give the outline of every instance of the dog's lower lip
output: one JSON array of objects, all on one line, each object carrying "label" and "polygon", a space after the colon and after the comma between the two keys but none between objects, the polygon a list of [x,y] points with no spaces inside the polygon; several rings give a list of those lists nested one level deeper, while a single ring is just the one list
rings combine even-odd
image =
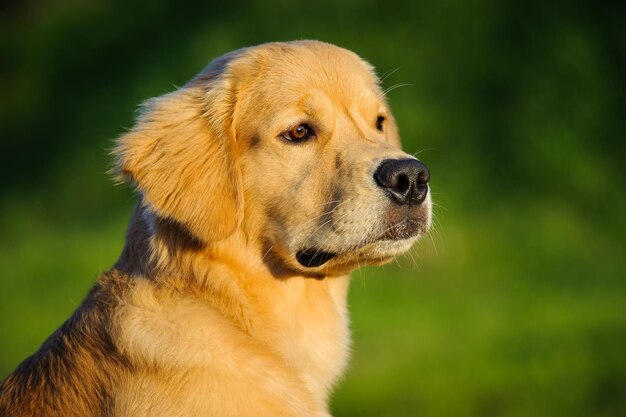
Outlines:
[{"label": "dog's lower lip", "polygon": [[392,241],[405,239],[413,237],[420,233],[421,230],[420,223],[409,219],[399,222],[388,229],[378,240],[388,240]]},{"label": "dog's lower lip", "polygon": [[296,258],[300,264],[306,267],[318,267],[326,263],[330,260],[336,256],[336,254],[314,249],[305,249],[300,251],[296,254]]}]

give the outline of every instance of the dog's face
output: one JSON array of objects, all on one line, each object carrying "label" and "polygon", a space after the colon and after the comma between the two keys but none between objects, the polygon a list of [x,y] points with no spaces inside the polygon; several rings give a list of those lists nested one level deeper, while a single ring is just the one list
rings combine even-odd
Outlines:
[{"label": "dog's face", "polygon": [[[185,87],[183,96],[153,103],[140,121],[138,127],[119,143],[120,169],[135,180],[156,215],[176,220],[205,242],[224,238],[239,228],[250,240],[258,242],[264,259],[287,270],[316,275],[345,273],[362,264],[386,262],[406,251],[431,225],[431,204],[428,186],[429,172],[423,164],[400,150],[397,128],[371,67],[351,52],[323,43],[307,41],[284,44],[269,44],[234,52],[215,61]],[[150,164],[168,163],[157,171]],[[179,116],[162,121],[169,112]],[[168,134],[173,125],[177,132]]]}]

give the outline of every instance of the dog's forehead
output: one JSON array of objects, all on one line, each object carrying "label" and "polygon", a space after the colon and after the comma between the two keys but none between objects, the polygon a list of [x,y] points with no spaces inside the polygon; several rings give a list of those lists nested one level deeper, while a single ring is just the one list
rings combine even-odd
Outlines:
[{"label": "dog's forehead", "polygon": [[248,52],[252,57],[252,61],[244,70],[255,75],[248,80],[256,91],[274,96],[279,92],[297,95],[307,91],[316,90],[325,92],[330,96],[344,96],[348,98],[382,98],[382,93],[372,66],[350,51],[333,45],[315,41],[297,41],[299,42],[268,44],[252,48]]}]

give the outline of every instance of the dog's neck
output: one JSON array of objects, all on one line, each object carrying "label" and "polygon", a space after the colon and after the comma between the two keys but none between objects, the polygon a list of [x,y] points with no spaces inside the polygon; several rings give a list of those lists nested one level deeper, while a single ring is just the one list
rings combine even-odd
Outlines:
[{"label": "dog's neck", "polygon": [[263,263],[262,248],[253,246],[245,236],[235,234],[226,241],[206,246],[176,222],[157,219],[138,205],[129,226],[126,244],[116,268],[123,273],[152,281],[155,286],[189,297],[194,297],[218,312],[245,333],[276,350],[286,361],[299,370],[313,391],[325,396],[342,372],[347,362],[349,346],[348,318],[346,303],[349,281],[349,275],[340,277],[312,278],[295,274],[286,278],[273,275],[272,268]]},{"label": "dog's neck", "polygon": [[267,248],[262,245],[263,240],[252,237],[242,230],[235,231],[227,238],[219,241],[207,243],[198,238],[184,225],[174,220],[161,218],[151,213],[149,209],[140,202],[136,205],[127,230],[125,246],[115,268],[130,275],[158,280],[183,278],[189,283],[196,281],[201,282],[209,278],[202,268],[209,269],[219,264],[228,265],[240,273],[268,280],[287,280],[305,278],[321,282],[327,279],[334,279],[337,275],[329,276],[319,273],[306,273],[293,270],[275,254],[271,247]]}]

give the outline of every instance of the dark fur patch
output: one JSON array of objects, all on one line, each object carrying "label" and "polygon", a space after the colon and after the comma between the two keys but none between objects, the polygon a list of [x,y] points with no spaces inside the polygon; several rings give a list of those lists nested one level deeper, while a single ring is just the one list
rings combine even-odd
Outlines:
[{"label": "dark fur patch", "polygon": [[69,320],[47,339],[37,353],[24,360],[13,373],[0,383],[0,415],[4,417],[33,417],[37,416],[64,417],[93,417],[111,415],[111,400],[106,393],[113,392],[115,388],[125,376],[132,372],[132,365],[116,348],[107,330],[110,314],[118,298],[133,286],[128,277],[124,277],[114,270],[102,275],[86,299]]},{"label": "dark fur patch", "polygon": [[172,218],[156,218],[156,224],[158,229],[157,233],[169,240],[172,250],[177,251],[186,251],[199,252],[204,246],[203,242],[193,234],[188,227]]},{"label": "dark fur patch", "polygon": [[281,280],[290,278],[296,276],[318,279],[324,279],[325,275],[321,273],[307,271],[294,268],[287,263],[284,258],[279,255],[269,240],[264,240],[262,246],[262,252],[261,254],[263,262],[268,268],[274,277]]},{"label": "dark fur patch", "polygon": [[260,137],[257,133],[250,138],[249,145],[251,150],[252,149],[257,148],[260,144]]}]

